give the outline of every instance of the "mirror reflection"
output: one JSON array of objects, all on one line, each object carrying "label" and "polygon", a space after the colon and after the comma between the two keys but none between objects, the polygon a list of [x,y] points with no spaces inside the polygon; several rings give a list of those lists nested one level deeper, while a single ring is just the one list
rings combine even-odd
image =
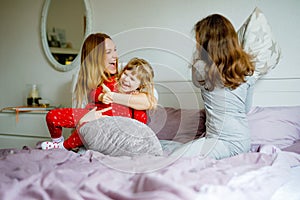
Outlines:
[{"label": "mirror reflection", "polygon": [[47,18],[46,23],[46,32],[48,45],[51,53],[54,58],[58,62],[63,65],[67,65],[71,64],[78,54],[85,34],[86,26],[86,22],[85,7],[84,0],[51,0],[51,3],[49,5]]}]

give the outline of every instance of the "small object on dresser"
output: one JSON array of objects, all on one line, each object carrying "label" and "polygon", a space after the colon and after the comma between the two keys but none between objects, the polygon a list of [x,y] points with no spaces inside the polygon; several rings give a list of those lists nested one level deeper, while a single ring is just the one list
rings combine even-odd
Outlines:
[{"label": "small object on dresser", "polygon": [[33,84],[30,92],[29,93],[27,100],[27,105],[30,106],[39,106],[39,100],[43,98],[39,97],[39,94],[38,89],[36,84]]},{"label": "small object on dresser", "polygon": [[50,106],[50,104],[49,100],[41,99],[40,98],[38,102],[40,107],[44,107],[45,108]]}]

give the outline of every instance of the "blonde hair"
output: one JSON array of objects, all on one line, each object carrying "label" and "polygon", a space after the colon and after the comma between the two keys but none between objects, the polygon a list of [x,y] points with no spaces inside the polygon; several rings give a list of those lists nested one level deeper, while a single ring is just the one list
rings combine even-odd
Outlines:
[{"label": "blonde hair", "polygon": [[[105,39],[111,39],[110,36],[103,33],[95,33],[89,35],[85,40],[82,47],[81,54],[81,63],[77,81],[74,92],[73,100],[75,99],[76,103],[76,107],[81,107],[83,103],[88,103],[88,95],[91,90],[95,89],[105,81],[107,81],[111,78],[111,74],[105,73],[105,66],[104,62],[105,58]],[[119,72],[117,70],[116,74]]]},{"label": "blonde hair", "polygon": [[244,51],[239,43],[237,34],[233,26],[229,20],[221,15],[217,14],[213,14],[201,20],[195,24],[194,28],[197,45],[197,53],[194,62],[201,60],[205,62],[205,82],[198,82],[203,85],[211,92],[217,85],[227,87],[231,89],[235,89],[242,83],[246,81],[245,76],[251,76],[254,72],[255,67],[252,61],[253,57]]},{"label": "blonde hair", "polygon": [[[138,89],[137,88],[138,91],[146,94],[148,98],[150,104],[150,108],[148,109],[154,109],[156,106],[156,100],[154,96],[154,82],[153,80],[154,76],[154,72],[152,67],[146,60],[139,58],[132,58],[128,63],[122,70],[119,76],[120,78],[122,75],[126,70],[131,71],[132,75],[136,75],[136,76],[140,81],[140,85]],[[120,85],[119,81],[117,85]]]}]

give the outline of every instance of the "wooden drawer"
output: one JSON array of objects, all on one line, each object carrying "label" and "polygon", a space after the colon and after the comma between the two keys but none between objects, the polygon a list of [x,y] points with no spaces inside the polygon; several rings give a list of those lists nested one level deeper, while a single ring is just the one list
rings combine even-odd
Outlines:
[{"label": "wooden drawer", "polygon": [[35,147],[36,142],[45,140],[49,140],[50,137],[46,123],[45,117],[47,112],[39,113],[32,113],[28,112],[24,113],[18,113],[18,121],[17,118],[16,113],[12,112],[2,112],[0,115],[0,148],[21,148],[25,146]]},{"label": "wooden drawer", "polygon": [[48,140],[51,138],[39,137],[29,137],[25,136],[9,135],[0,135],[0,149],[9,148],[17,148],[21,149],[22,147],[26,146],[30,147],[35,148],[37,143],[43,141]]},{"label": "wooden drawer", "polygon": [[0,134],[9,135],[13,134],[17,135],[26,136],[47,137],[49,137],[49,135],[45,119],[46,113],[19,113],[18,118],[18,122],[16,119],[16,114],[14,113],[0,113]]}]

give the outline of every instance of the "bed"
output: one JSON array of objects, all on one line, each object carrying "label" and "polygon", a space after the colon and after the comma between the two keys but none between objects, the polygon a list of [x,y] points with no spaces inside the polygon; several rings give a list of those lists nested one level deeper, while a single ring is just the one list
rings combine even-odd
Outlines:
[{"label": "bed", "polygon": [[[38,144],[36,148],[24,147],[20,149],[0,149],[0,199],[71,199],[78,200],[82,199],[153,200],[163,199],[182,200],[200,199],[261,200],[281,200],[285,199],[294,200],[300,200],[300,192],[298,188],[300,184],[300,105],[295,106],[253,107],[248,116],[251,132],[251,151],[246,153],[219,160],[215,160],[207,157],[171,157],[167,151],[157,154],[160,150],[157,145],[158,140],[171,140],[183,143],[205,136],[205,112],[200,109],[188,109],[169,107],[160,107],[153,112],[149,112],[149,123],[133,134],[129,135],[135,140],[139,134],[150,134],[154,137],[143,137],[138,143],[128,141],[131,151],[138,150],[133,156],[123,154],[129,150],[115,152],[113,147],[110,153],[104,151],[101,146],[94,143],[88,143],[92,127],[86,127],[83,132],[87,133],[84,137],[86,145],[93,148],[76,152],[57,149],[44,151],[40,149]],[[260,76],[264,75],[277,64],[280,58],[280,50],[274,41],[268,24],[262,13],[256,9],[239,31],[239,36],[244,48],[257,54],[256,67]],[[112,129],[104,129],[106,133],[102,132],[96,135],[112,134],[117,126],[112,126]],[[187,98],[186,86],[183,94],[175,94],[188,101],[193,98]],[[147,149],[153,149],[154,145],[156,152],[147,155]],[[149,144],[151,140],[152,147],[144,146],[139,144]],[[169,103],[174,98],[165,98]],[[138,149],[141,145],[146,148]],[[262,31],[264,34],[255,34]],[[183,81],[178,85],[182,87]],[[195,95],[194,90],[190,94]]]},{"label": "bed", "polygon": [[[288,198],[292,200],[300,199],[300,193],[297,188],[300,182],[300,106],[290,106],[288,107],[254,107],[248,115],[251,131],[252,151],[225,159],[217,160],[205,157],[197,157],[185,158],[181,157],[171,158],[165,155],[158,156],[143,154],[135,156],[109,156],[94,150],[88,150],[81,152],[67,151],[58,149],[48,150],[41,150],[38,145],[34,148],[25,147],[21,149],[0,149],[0,166],[1,170],[0,185],[0,199],[140,199],[172,199],[176,200],[205,199],[267,199],[276,200]],[[155,112],[149,113],[149,126],[158,138],[186,142],[196,137],[202,137],[205,130],[205,115],[203,110],[191,109],[179,109],[168,107],[159,107]]]}]

